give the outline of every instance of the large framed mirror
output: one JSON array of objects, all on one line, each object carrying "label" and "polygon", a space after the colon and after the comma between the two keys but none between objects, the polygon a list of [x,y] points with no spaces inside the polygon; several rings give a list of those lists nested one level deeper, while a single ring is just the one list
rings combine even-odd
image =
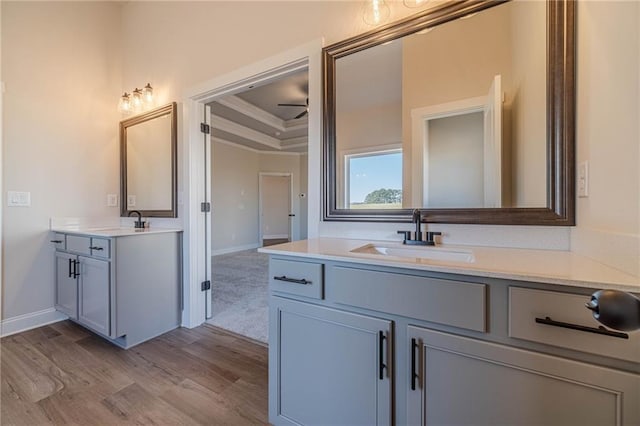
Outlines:
[{"label": "large framed mirror", "polygon": [[121,216],[126,217],[132,211],[136,210],[146,217],[177,217],[177,136],[176,103],[172,103],[120,122],[121,195]]},{"label": "large framed mirror", "polygon": [[571,0],[530,1],[463,0],[446,2],[403,20],[323,48],[324,101],[324,221],[409,221],[412,209],[420,208],[426,221],[436,223],[551,225],[574,226],[575,66],[575,2]]}]

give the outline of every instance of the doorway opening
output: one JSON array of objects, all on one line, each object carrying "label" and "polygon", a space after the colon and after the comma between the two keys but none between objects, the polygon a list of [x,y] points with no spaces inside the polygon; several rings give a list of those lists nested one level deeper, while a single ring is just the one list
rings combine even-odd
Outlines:
[{"label": "doorway opening", "polygon": [[306,207],[308,142],[308,70],[304,68],[283,74],[262,84],[252,84],[243,91],[217,98],[206,105],[210,108],[211,144],[211,225],[210,230],[211,252],[211,315],[206,322],[265,343],[268,338],[268,255],[256,252],[260,246],[298,240],[307,237]]}]

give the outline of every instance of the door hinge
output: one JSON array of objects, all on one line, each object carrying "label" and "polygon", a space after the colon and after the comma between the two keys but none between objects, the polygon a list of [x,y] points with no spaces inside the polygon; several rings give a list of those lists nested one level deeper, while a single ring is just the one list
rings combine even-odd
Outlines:
[{"label": "door hinge", "polygon": [[205,212],[206,213],[211,211],[211,203],[209,202],[202,202],[201,205],[201,212]]},{"label": "door hinge", "polygon": [[210,125],[205,123],[202,123],[200,124],[201,132],[206,134],[210,134]]},{"label": "door hinge", "polygon": [[201,291],[211,290],[211,283],[208,279],[207,281],[203,281],[201,284]]}]

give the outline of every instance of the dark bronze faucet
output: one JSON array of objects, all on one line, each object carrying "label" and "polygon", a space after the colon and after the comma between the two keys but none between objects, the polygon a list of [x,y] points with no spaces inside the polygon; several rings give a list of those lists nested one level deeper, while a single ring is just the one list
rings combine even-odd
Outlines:
[{"label": "dark bronze faucet", "polygon": [[410,245],[420,245],[435,246],[435,236],[441,235],[441,232],[425,232],[426,240],[423,240],[423,234],[421,229],[422,217],[421,211],[418,209],[414,209],[412,213],[412,221],[415,225],[414,239],[411,239],[411,231],[397,231],[398,234],[403,234],[404,236],[403,244]]},{"label": "dark bronze faucet", "polygon": [[129,217],[133,215],[133,214],[137,214],[138,218],[134,224],[134,227],[138,229],[140,229],[144,228],[144,221],[142,221],[142,217],[141,212],[136,210],[133,210],[128,213],[128,215]]}]

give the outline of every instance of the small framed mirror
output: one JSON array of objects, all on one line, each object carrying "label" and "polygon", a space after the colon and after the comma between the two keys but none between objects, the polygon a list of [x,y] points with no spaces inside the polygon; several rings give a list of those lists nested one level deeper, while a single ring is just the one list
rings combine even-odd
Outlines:
[{"label": "small framed mirror", "polygon": [[177,217],[177,137],[176,104],[175,102],[120,122],[121,197],[121,216],[126,217],[130,212],[135,210],[147,217]]}]

